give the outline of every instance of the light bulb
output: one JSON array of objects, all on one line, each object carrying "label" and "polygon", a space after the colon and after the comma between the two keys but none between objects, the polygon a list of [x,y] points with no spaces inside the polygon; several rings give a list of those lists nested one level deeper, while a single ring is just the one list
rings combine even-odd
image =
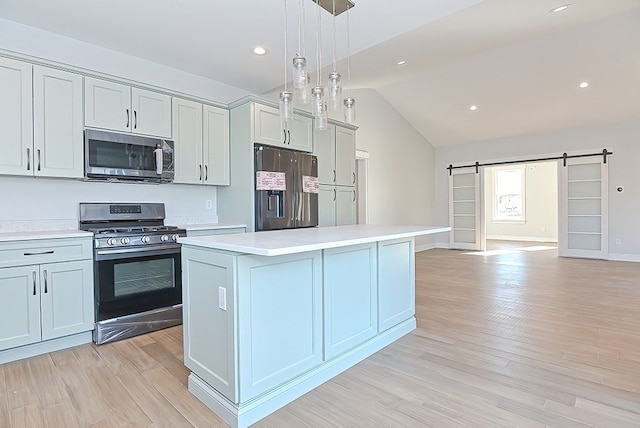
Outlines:
[{"label": "light bulb", "polygon": [[328,121],[327,112],[327,105],[323,98],[324,92],[324,88],[320,86],[317,86],[312,89],[313,103],[314,125],[315,130],[323,130],[327,129]]},{"label": "light bulb", "polygon": [[303,89],[307,87],[308,78],[308,74],[306,70],[306,58],[296,55],[293,59],[293,82],[294,88],[299,89]]},{"label": "light bulb", "polygon": [[338,72],[334,71],[329,73],[328,82],[329,96],[329,100],[333,111],[337,111],[340,105],[341,94],[342,90],[340,83],[341,76]]},{"label": "light bulb", "polygon": [[287,122],[293,119],[293,93],[289,91],[284,91],[279,94],[279,108],[281,120],[283,122]]},{"label": "light bulb", "polygon": [[344,115],[345,123],[350,124],[355,124],[356,117],[355,104],[355,99],[350,97],[349,97],[344,100]]}]

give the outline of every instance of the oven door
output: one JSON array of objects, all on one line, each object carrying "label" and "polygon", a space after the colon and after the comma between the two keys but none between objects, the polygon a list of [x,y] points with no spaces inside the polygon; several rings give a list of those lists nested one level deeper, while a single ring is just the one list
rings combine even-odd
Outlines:
[{"label": "oven door", "polygon": [[181,271],[181,259],[180,244],[173,245],[163,245],[159,248],[147,247],[142,250],[138,249],[96,250],[94,264],[96,307],[96,321],[100,321],[180,304],[182,300]]}]

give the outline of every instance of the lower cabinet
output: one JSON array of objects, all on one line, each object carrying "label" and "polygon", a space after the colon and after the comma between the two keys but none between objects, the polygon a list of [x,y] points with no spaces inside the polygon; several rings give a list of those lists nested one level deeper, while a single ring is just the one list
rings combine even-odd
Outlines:
[{"label": "lower cabinet", "polygon": [[92,260],[76,261],[0,269],[0,350],[11,348],[91,330],[93,329],[93,301]]},{"label": "lower cabinet", "polygon": [[378,331],[377,261],[376,243],[324,250],[323,275],[324,287],[323,291],[324,305],[324,353],[325,361],[360,344],[376,335]]},{"label": "lower cabinet", "polygon": [[[275,257],[261,257],[214,252],[183,247],[184,359],[185,365],[209,384],[234,403],[243,403],[287,381],[322,363],[322,260],[320,251]],[[244,375],[237,379],[238,371]]]},{"label": "lower cabinet", "polygon": [[318,226],[331,226],[350,225],[357,224],[357,197],[355,187],[345,186],[320,185],[318,204]]},{"label": "lower cabinet", "polygon": [[301,378],[307,372],[331,366],[335,360],[373,341],[391,327],[409,323],[414,317],[414,238],[405,238],[271,257],[233,253],[184,244],[182,248],[183,283],[184,363],[197,376],[238,407]]},{"label": "lower cabinet", "polygon": [[[88,259],[65,262],[44,263],[0,268],[0,351],[93,330],[94,322],[93,293],[93,261]],[[49,247],[35,248],[31,241],[20,254],[26,257],[32,255],[44,260],[50,253],[54,259],[56,252],[64,253],[68,247],[55,245]],[[0,255],[12,257],[20,247],[14,243],[0,246]],[[86,245],[78,245],[79,248],[88,250],[88,257],[91,257],[91,239],[89,238]]]},{"label": "lower cabinet", "polygon": [[378,242],[378,331],[382,332],[415,315],[415,244],[413,239],[400,239]]}]

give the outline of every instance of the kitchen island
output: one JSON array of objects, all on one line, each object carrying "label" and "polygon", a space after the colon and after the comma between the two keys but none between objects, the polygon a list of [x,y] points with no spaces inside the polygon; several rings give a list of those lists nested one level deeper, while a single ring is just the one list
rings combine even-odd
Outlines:
[{"label": "kitchen island", "polygon": [[449,231],[449,227],[357,225],[184,238],[178,240],[182,243],[184,363],[190,369],[189,390],[233,427],[245,427],[259,420],[371,355],[416,328],[415,311],[415,236]]}]

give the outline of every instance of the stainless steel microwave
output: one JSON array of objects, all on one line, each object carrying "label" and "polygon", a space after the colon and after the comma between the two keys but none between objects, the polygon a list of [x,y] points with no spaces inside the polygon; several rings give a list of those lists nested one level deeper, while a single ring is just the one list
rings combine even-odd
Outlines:
[{"label": "stainless steel microwave", "polygon": [[135,180],[144,181],[171,182],[174,178],[174,142],[164,139],[90,129],[85,129],[85,177],[91,179]]}]

